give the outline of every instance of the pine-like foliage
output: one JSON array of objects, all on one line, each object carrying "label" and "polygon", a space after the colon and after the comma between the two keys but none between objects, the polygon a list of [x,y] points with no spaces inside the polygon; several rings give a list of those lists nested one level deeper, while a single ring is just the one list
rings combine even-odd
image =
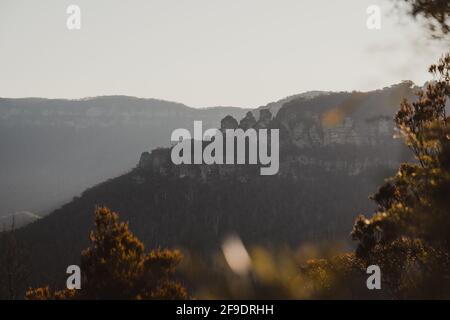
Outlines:
[{"label": "pine-like foliage", "polygon": [[65,290],[53,292],[47,286],[35,289],[29,289],[26,295],[28,299],[188,299],[187,290],[179,283],[173,280],[175,269],[182,259],[181,253],[177,251],[159,249],[146,253],[143,243],[132,234],[126,222],[120,222],[117,213],[111,211],[105,207],[98,207],[95,211],[95,228],[90,234],[90,246],[81,253],[82,290]]},{"label": "pine-like foliage", "polygon": [[357,218],[352,233],[353,238],[358,241],[357,256],[369,264],[379,264],[383,273],[384,282],[390,289],[394,298],[450,298],[450,202],[448,198],[450,194],[450,120],[446,113],[446,104],[450,95],[450,53],[441,58],[438,64],[430,67],[430,72],[435,75],[436,80],[428,84],[425,90],[419,92],[417,101],[413,102],[404,101],[395,118],[396,124],[407,145],[415,155],[417,163],[403,163],[396,175],[388,180],[373,197],[377,205],[377,212],[370,220],[362,215]]}]

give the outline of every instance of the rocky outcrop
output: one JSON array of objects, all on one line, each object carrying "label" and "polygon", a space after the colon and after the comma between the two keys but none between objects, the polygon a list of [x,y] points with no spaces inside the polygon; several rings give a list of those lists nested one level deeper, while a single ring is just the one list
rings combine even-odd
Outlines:
[{"label": "rocky outcrop", "polygon": [[257,128],[268,128],[272,120],[272,113],[267,109],[262,109],[261,111],[260,109],[260,114],[259,119],[255,126]]},{"label": "rocky outcrop", "polygon": [[[246,129],[276,128],[280,129],[280,167],[279,174],[301,178],[307,168],[320,168],[326,172],[339,170],[351,175],[357,175],[373,168],[394,168],[405,159],[405,149],[398,140],[393,139],[394,131],[393,117],[403,97],[412,98],[414,87],[408,82],[380,90],[364,93],[357,92],[329,93],[307,99],[301,98],[291,100],[282,107],[274,119],[269,109],[261,109],[259,119],[255,119],[252,112],[248,112],[239,122],[231,116],[227,116],[221,120],[221,130],[241,128]],[[249,165],[172,165],[169,158],[169,148],[142,154],[139,167],[150,168],[155,173],[171,174],[180,178],[189,177],[207,181],[213,177],[239,176],[245,179],[260,172]]]},{"label": "rocky outcrop", "polygon": [[138,169],[151,170],[153,173],[166,174],[169,172],[171,164],[170,155],[170,148],[157,148],[150,153],[148,152],[142,152],[138,165]]},{"label": "rocky outcrop", "polygon": [[229,115],[228,115],[221,120],[221,124],[220,128],[221,130],[232,129],[236,129],[238,126],[239,125],[236,119],[233,117]]},{"label": "rocky outcrop", "polygon": [[250,110],[243,119],[242,118],[239,124],[239,128],[241,128],[244,130],[246,130],[255,126],[257,122],[252,112]]}]

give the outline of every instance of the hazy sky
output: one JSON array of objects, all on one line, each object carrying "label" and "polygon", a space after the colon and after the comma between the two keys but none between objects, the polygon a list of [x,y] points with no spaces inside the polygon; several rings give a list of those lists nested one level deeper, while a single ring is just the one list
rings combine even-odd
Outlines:
[{"label": "hazy sky", "polygon": [[[418,25],[393,13],[389,1],[379,0],[135,0],[27,0],[0,0],[0,97],[44,97],[77,98],[100,95],[121,94],[178,101],[196,107],[223,105],[254,107],[294,94],[309,90],[367,90],[380,88],[408,78],[420,84],[429,79],[426,68],[444,52],[443,44],[426,42]],[[367,30],[367,7],[372,4],[380,5],[383,11],[381,30]],[[69,31],[66,26],[66,9],[71,3],[81,7],[81,30]]]}]

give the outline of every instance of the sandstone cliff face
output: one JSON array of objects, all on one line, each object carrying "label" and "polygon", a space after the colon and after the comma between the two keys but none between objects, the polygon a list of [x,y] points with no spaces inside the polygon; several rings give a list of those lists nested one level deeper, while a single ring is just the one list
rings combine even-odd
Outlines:
[{"label": "sandstone cliff face", "polygon": [[[147,151],[142,153],[137,167],[137,174],[134,179],[139,183],[145,179],[145,173],[158,174],[165,176],[171,176],[181,178],[187,177],[200,180],[204,182],[209,182],[215,178],[222,178],[230,176],[239,177],[240,180],[245,181],[250,174],[254,174],[257,169],[255,165],[241,165],[217,164],[209,165],[203,164],[199,165],[189,164],[174,165],[171,160],[171,148],[159,148],[149,152]],[[222,119],[220,129],[224,134],[227,129],[234,130],[240,128],[245,129],[253,128],[257,130],[263,128],[268,128],[272,120],[272,113],[268,110],[261,110],[259,119],[257,122],[250,111],[239,123],[233,116],[229,115]],[[203,146],[206,146],[206,141]],[[224,141],[223,145],[226,145]]]},{"label": "sandstone cliff face", "polygon": [[392,137],[394,133],[394,127],[393,118],[403,98],[413,99],[414,87],[409,81],[383,89],[364,93],[357,92],[347,93],[332,93],[307,100],[299,99],[288,102],[281,108],[276,118],[288,131],[294,144],[301,148],[314,147],[324,147],[334,145],[375,146],[381,143],[392,142]]},{"label": "sandstone cliff face", "polygon": [[290,131],[294,144],[300,148],[313,147],[322,147],[347,144],[358,146],[366,145],[370,145],[374,146],[382,142],[389,141],[393,135],[393,123],[391,117],[381,115],[378,119],[368,120],[364,122],[359,122],[350,116],[346,116],[336,124],[332,126],[328,126],[324,125],[322,115],[307,113],[303,119],[293,126]]},{"label": "sandstone cliff face", "polygon": [[245,130],[252,128],[255,126],[257,121],[256,120],[252,112],[250,110],[246,115],[239,123],[239,127]]},{"label": "sandstone cliff face", "polygon": [[399,140],[394,138],[395,133],[393,118],[403,98],[413,99],[414,89],[412,82],[406,82],[383,89],[365,93],[356,92],[348,93],[331,93],[310,99],[299,99],[288,102],[281,108],[276,118],[278,125],[284,129],[283,141],[285,145],[285,149],[296,155],[285,157],[281,167],[290,172],[292,167],[320,166],[327,170],[345,170],[351,175],[358,174],[371,167],[377,167],[396,168],[401,161],[405,160],[406,149]]},{"label": "sandstone cliff face", "polygon": [[[328,93],[305,98],[301,97],[291,100],[284,104],[274,118],[269,109],[260,109],[257,121],[250,111],[240,122],[231,116],[226,116],[221,122],[221,129],[250,128],[260,129],[265,128],[280,128],[280,167],[279,174],[301,179],[309,168],[318,168],[327,172],[336,171],[343,171],[350,175],[358,175],[373,168],[396,168],[401,161],[405,160],[406,151],[399,140],[394,139],[394,125],[393,118],[403,98],[412,99],[414,88],[412,82],[406,82],[383,89],[366,93],[356,92]],[[180,177],[196,177],[206,182],[212,177],[240,176],[244,180],[259,172],[254,166],[232,165],[191,165],[173,166],[168,155],[163,162],[151,160],[162,156],[154,154],[155,150],[151,155],[146,154],[142,155],[139,167],[150,169],[155,173],[162,172]],[[166,149],[165,153],[170,154],[170,149]]]}]

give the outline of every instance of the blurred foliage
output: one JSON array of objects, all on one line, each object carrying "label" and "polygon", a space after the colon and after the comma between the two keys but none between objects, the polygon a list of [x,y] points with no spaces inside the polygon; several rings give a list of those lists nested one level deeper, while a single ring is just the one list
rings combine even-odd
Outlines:
[{"label": "blurred foliage", "polygon": [[98,207],[95,212],[95,228],[90,235],[90,246],[81,253],[82,290],[71,290],[53,291],[47,286],[35,289],[29,289],[26,294],[27,299],[184,299],[189,298],[186,289],[179,283],[172,279],[177,265],[181,262],[182,256],[179,251],[165,250],[159,249],[146,253],[143,243],[132,234],[127,223],[120,222],[117,214],[104,207]]},{"label": "blurred foliage", "polygon": [[415,18],[422,18],[425,22],[432,36],[436,38],[442,38],[450,33],[450,1],[446,0],[394,0],[403,3],[407,5],[408,9],[408,13]]},{"label": "blurred foliage", "polygon": [[[327,245],[324,249],[317,245],[303,245],[296,251],[286,248],[270,249],[258,247],[250,248],[248,254],[242,254],[246,249],[241,241],[233,241],[235,248],[227,247],[223,255],[218,255],[212,263],[213,268],[192,256],[187,258],[182,269],[196,289],[195,295],[201,298],[218,299],[398,299],[418,298],[435,299],[450,298],[450,203],[448,199],[450,192],[450,121],[446,114],[446,106],[450,92],[450,54],[446,54],[436,65],[431,66],[429,71],[435,76],[435,80],[429,83],[424,90],[418,92],[415,102],[403,101],[395,118],[398,131],[418,161],[414,163],[403,163],[394,177],[388,179],[372,198],[377,206],[375,214],[369,219],[362,215],[356,219],[351,235],[357,242],[355,253],[342,253],[342,248]],[[378,265],[381,270],[382,290],[367,290],[366,281],[369,276],[366,272],[369,265]],[[241,258],[250,256],[250,262],[245,272],[233,259]]]},{"label": "blurred foliage", "polygon": [[236,272],[219,253],[211,264],[188,255],[180,269],[193,287],[195,297],[202,299],[343,299],[347,298],[360,299],[376,299],[385,297],[383,292],[371,291],[367,290],[366,283],[367,276],[364,261],[356,257],[354,253],[340,253],[345,249],[341,246],[304,244],[297,249],[283,248],[272,249],[260,247],[249,247],[249,254],[251,261],[251,266],[246,274]]},{"label": "blurred foliage", "polygon": [[403,163],[395,176],[389,179],[372,198],[377,204],[377,212],[369,219],[363,216],[358,217],[353,228],[352,237],[358,241],[357,256],[368,264],[378,264],[383,271],[383,279],[390,289],[394,298],[450,298],[450,203],[448,199],[450,192],[450,122],[446,112],[446,104],[450,95],[450,54],[446,54],[437,64],[430,67],[430,71],[435,77],[435,81],[428,84],[424,90],[418,92],[417,102],[404,101],[394,120],[402,137],[417,159],[417,163]]}]

